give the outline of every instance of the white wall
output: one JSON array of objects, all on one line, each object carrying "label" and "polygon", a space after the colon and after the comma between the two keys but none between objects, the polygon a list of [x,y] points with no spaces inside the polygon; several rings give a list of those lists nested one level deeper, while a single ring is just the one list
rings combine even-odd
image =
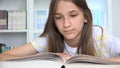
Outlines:
[{"label": "white wall", "polygon": [[112,21],[113,31],[112,31],[114,35],[118,37],[119,39],[120,37],[120,0],[112,0]]}]

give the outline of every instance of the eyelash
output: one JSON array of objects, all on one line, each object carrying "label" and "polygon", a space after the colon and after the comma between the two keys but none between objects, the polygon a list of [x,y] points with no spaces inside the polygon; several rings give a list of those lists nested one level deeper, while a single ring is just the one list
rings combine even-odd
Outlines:
[{"label": "eyelash", "polygon": [[63,17],[55,17],[55,19],[61,19]]},{"label": "eyelash", "polygon": [[70,16],[72,17],[76,17],[78,15],[76,14],[72,15]]},{"label": "eyelash", "polygon": [[[74,14],[69,16],[73,17],[76,17],[78,15],[76,14]],[[55,19],[61,19],[62,17],[60,15],[59,17],[55,17]]]}]

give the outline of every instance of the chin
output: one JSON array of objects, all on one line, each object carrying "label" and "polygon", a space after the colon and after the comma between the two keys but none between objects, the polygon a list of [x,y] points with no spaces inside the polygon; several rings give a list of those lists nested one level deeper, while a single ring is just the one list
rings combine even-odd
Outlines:
[{"label": "chin", "polygon": [[72,40],[76,37],[70,36],[64,38],[68,40]]}]

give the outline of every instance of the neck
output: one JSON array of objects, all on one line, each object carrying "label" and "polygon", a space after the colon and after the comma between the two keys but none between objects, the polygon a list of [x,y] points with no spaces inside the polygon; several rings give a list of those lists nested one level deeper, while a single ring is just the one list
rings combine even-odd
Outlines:
[{"label": "neck", "polygon": [[79,40],[65,40],[67,44],[71,47],[77,47],[79,42]]},{"label": "neck", "polygon": [[80,40],[81,34],[77,35],[75,38],[71,39],[65,39],[66,43],[71,47],[78,47]]}]

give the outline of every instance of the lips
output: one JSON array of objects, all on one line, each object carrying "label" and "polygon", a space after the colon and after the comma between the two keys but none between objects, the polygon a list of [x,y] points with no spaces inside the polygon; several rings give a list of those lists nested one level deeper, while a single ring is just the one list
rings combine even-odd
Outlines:
[{"label": "lips", "polygon": [[65,34],[71,34],[72,33],[74,29],[69,29],[71,30],[64,30]]}]

